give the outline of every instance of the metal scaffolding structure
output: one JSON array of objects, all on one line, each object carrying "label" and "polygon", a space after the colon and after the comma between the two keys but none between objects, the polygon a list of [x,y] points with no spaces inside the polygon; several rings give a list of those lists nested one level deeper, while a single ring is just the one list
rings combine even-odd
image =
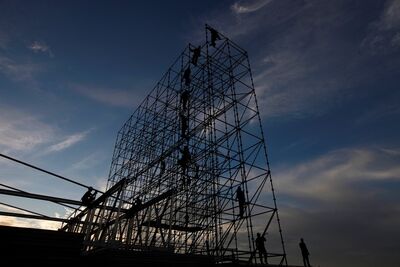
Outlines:
[{"label": "metal scaffolding structure", "polygon": [[86,233],[86,251],[107,247],[135,250],[164,250],[173,253],[212,256],[216,262],[233,261],[245,261],[258,264],[260,260],[255,241],[257,232],[266,236],[268,262],[287,266],[286,256],[262,126],[247,52],[217,31],[206,25],[206,42],[199,46],[188,45],[137,109],[118,132],[106,192],[83,210],[76,210],[71,216],[69,222],[63,225],[63,230]]}]

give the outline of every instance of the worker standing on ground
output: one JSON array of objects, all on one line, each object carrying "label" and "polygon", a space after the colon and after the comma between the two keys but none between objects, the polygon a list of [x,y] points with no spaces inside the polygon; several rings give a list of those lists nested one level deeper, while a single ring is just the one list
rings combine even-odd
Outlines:
[{"label": "worker standing on ground", "polygon": [[311,267],[309,260],[309,256],[310,254],[305,243],[304,242],[303,238],[301,238],[301,240],[299,244],[299,248],[300,247],[303,259],[304,267]]},{"label": "worker standing on ground", "polygon": [[237,188],[236,195],[236,199],[238,200],[239,204],[239,214],[240,218],[243,218],[245,207],[245,197],[244,190],[243,192],[240,186]]},{"label": "worker standing on ground", "polygon": [[265,264],[268,264],[267,256],[267,252],[265,247],[264,242],[266,242],[266,241],[265,237],[260,235],[260,233],[257,233],[257,237],[255,241],[256,245],[256,249],[258,250],[261,264],[263,264],[263,257],[265,261]]}]

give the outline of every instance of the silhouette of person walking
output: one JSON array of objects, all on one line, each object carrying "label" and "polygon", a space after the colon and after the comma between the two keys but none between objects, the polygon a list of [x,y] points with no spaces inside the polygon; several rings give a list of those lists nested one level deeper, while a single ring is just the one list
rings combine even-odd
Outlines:
[{"label": "silhouette of person walking", "polygon": [[192,55],[191,63],[196,66],[197,66],[197,63],[200,56],[201,50],[201,46],[196,47],[198,48],[193,48],[193,50],[190,46],[189,48],[192,53],[193,51],[193,57]]},{"label": "silhouette of person walking", "polygon": [[221,40],[221,37],[220,37],[218,32],[214,29],[208,26],[208,30],[210,31],[211,37],[211,46],[215,47],[216,45],[216,40]]},{"label": "silhouette of person walking", "polygon": [[256,245],[256,249],[258,250],[259,254],[259,256],[261,264],[263,264],[263,257],[265,261],[265,264],[268,264],[267,256],[267,252],[265,247],[264,242],[266,242],[264,235],[262,237],[260,233],[257,233],[257,237],[255,241]]},{"label": "silhouette of person walking", "polygon": [[237,188],[236,195],[236,199],[238,200],[239,204],[239,214],[240,218],[243,218],[245,207],[245,197],[244,190],[243,192],[240,186]]},{"label": "silhouette of person walking", "polygon": [[309,260],[309,256],[310,254],[305,243],[304,242],[303,238],[301,238],[301,240],[299,244],[299,248],[300,247],[303,259],[304,267],[311,267]]},{"label": "silhouette of person walking", "polygon": [[83,204],[83,205],[87,206],[91,204],[95,199],[96,195],[96,193],[92,187],[89,187],[87,192],[82,196],[81,200]]},{"label": "silhouette of person walking", "polygon": [[190,85],[191,81],[191,70],[189,66],[184,72],[182,79],[185,80],[185,85],[188,86]]}]

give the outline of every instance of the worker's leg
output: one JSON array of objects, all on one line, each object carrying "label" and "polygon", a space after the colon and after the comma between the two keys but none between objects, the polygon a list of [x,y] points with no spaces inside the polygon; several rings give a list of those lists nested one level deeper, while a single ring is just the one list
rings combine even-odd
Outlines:
[{"label": "worker's leg", "polygon": [[310,267],[311,267],[309,260],[308,254],[306,257],[307,266]]},{"label": "worker's leg", "polygon": [[263,264],[263,257],[262,252],[263,251],[259,250],[259,256],[261,264]]}]

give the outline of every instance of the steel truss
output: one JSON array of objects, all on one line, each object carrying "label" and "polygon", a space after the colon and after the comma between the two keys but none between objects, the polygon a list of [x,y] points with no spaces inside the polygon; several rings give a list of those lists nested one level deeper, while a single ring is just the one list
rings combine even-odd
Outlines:
[{"label": "steel truss", "polygon": [[[78,214],[74,213],[70,222],[64,225],[64,230],[86,232],[87,251],[102,247],[110,247],[137,250],[164,250],[177,253],[207,255],[213,257],[216,262],[237,261],[260,262],[255,244],[256,231],[267,235],[268,262],[287,266],[286,257],[260,116],[247,52],[230,40],[206,25],[206,42],[199,47],[188,45],[137,109],[119,131],[113,155],[106,193],[96,200],[94,204]],[[237,199],[237,190],[239,185],[244,193],[244,203]],[[73,223],[84,220],[84,224]]]}]

